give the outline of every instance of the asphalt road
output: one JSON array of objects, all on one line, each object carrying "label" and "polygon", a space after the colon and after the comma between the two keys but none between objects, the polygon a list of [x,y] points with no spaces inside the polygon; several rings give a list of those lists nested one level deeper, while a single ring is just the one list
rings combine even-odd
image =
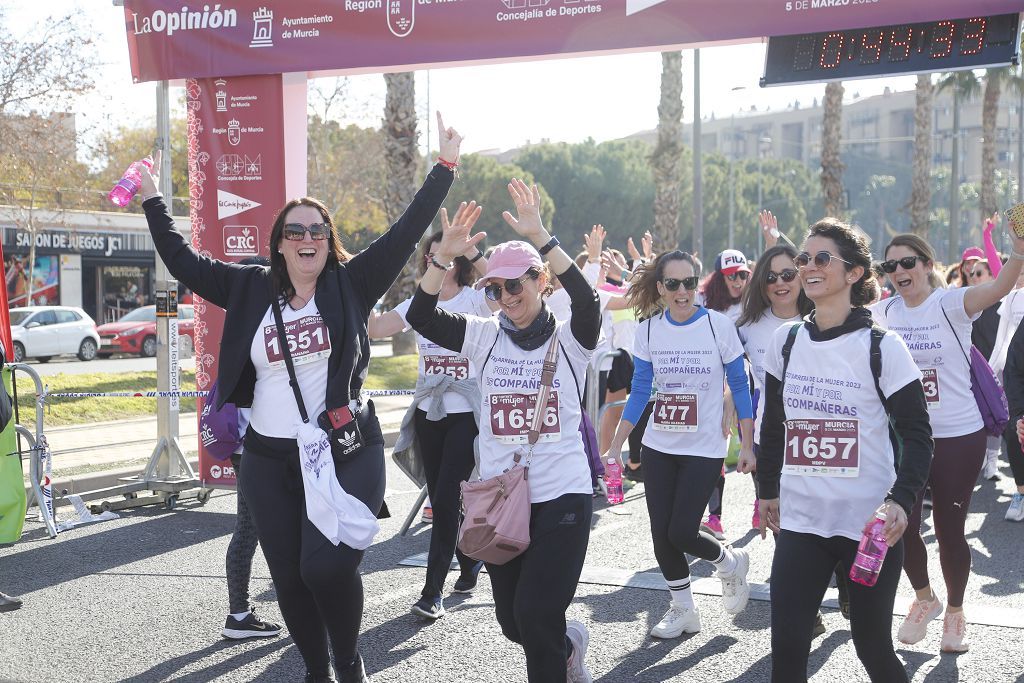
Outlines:
[{"label": "asphalt road", "polygon": [[[17,612],[0,615],[0,678],[21,681],[299,681],[305,670],[290,638],[237,643],[218,639],[225,615],[224,556],[233,523],[235,494],[218,492],[206,506],[184,502],[176,512],[153,507],[123,512],[120,519],[76,529],[49,541],[38,523],[28,523],[23,541],[0,551],[0,590],[24,596],[26,605]],[[656,570],[642,485],[629,491],[626,503],[611,509],[598,503],[584,577],[568,615],[588,623],[592,635],[587,660],[597,682],[673,681],[762,683],[770,679],[769,603],[752,600],[744,613],[732,619],[723,614],[717,596],[697,594],[704,631],[680,640],[655,641],[646,634],[667,608],[666,591],[623,586],[622,576],[639,583]],[[396,534],[416,495],[414,487],[390,465],[387,501],[396,517],[385,521],[377,543],[367,551],[363,566],[366,605],[360,646],[373,682],[526,681],[522,652],[503,638],[494,618],[489,583],[484,574],[473,596],[445,599],[449,614],[430,625],[407,613],[418,597],[425,570],[398,563],[427,549],[429,528],[417,523],[407,538]],[[938,654],[940,623],[934,623],[929,637],[919,645],[898,648],[914,683],[1024,682],[1022,565],[1024,525],[1002,521],[1012,482],[979,484],[967,526],[975,562],[966,604],[969,618],[1013,622],[1015,628],[971,624],[972,652],[958,657]],[[811,681],[854,683],[867,680],[853,650],[848,624],[835,609],[825,609],[828,633],[814,642],[810,665]],[[733,543],[752,552],[751,581],[763,583],[767,577],[774,543],[757,539],[749,528],[752,489],[749,479],[732,473],[727,477],[725,523]],[[281,619],[263,556],[257,552],[251,591],[265,616]],[[932,576],[939,579],[933,532],[925,534],[932,552]],[[701,560],[692,565],[695,577],[710,577],[711,567]],[[911,592],[904,579],[896,609],[905,608]],[[714,589],[716,580],[696,584]]]}]

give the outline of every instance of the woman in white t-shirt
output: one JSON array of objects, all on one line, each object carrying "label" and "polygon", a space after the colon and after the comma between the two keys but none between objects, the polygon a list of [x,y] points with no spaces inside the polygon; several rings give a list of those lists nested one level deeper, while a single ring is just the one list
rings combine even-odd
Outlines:
[{"label": "woman in white t-shirt", "polygon": [[[479,392],[475,362],[417,335],[419,356],[416,394],[403,421],[395,450],[401,451],[416,442],[417,454],[422,461],[433,515],[425,581],[420,597],[411,608],[411,613],[434,621],[445,614],[442,598],[445,580],[454,555],[459,560],[460,574],[453,587],[453,592],[463,594],[473,592],[482,564],[463,554],[456,547],[460,518],[460,483],[469,478],[475,465],[474,446],[478,431]],[[468,255],[458,255],[452,268],[446,271],[437,306],[443,310],[487,317],[492,313],[482,292],[472,287],[478,272],[486,272],[487,261],[474,246]],[[389,337],[408,328],[405,316],[413,299],[409,298],[387,313],[370,316],[368,331],[371,338]],[[423,240],[418,259],[420,277],[426,273],[442,236],[440,231]],[[478,207],[472,203],[460,206],[459,211],[473,213]],[[456,222],[463,217],[457,212]]]},{"label": "woman in white t-shirt", "polygon": [[744,461],[752,464],[753,418],[743,352],[734,324],[725,315],[694,304],[699,272],[692,255],[681,251],[666,252],[640,270],[627,297],[645,320],[638,325],[633,345],[634,371],[630,395],[609,449],[602,459],[617,456],[643,413],[654,388],[657,394],[642,442],[645,489],[656,558],[671,594],[670,607],[660,622],[651,629],[652,637],[671,638],[701,630],[700,616],[692,596],[687,553],[712,562],[722,582],[723,606],[728,614],[737,614],[745,608],[749,596],[747,552],[724,547],[713,535],[701,530],[701,515],[721,473],[728,442],[722,428],[725,397],[722,389],[728,380],[743,436]]},{"label": "woman in white t-shirt", "polygon": [[[590,472],[579,427],[582,413],[581,398],[586,369],[598,339],[601,315],[597,295],[576,265],[543,226],[539,209],[539,190],[514,178],[508,187],[519,217],[506,211],[503,215],[513,230],[530,242],[514,241],[501,244],[490,254],[487,272],[479,282],[488,298],[499,303],[500,315],[486,318],[443,311],[436,306],[444,272],[454,258],[476,244],[483,235],[468,237],[473,221],[467,220],[444,226],[442,240],[405,316],[413,329],[440,346],[460,353],[477,365],[482,398],[479,442],[481,478],[491,478],[514,466],[516,454],[529,449],[530,544],[526,551],[502,565],[487,563],[497,619],[506,637],[524,647],[528,681],[567,681],[574,683],[592,681],[583,661],[590,635],[583,623],[565,621],[565,613],[574,596],[586,555],[593,509]],[[557,360],[538,441],[528,448],[527,439],[547,349],[555,337]],[[571,315],[568,321],[557,321],[542,299],[550,279],[541,257],[545,256],[571,300]]]},{"label": "woman in white t-shirt", "polygon": [[[873,315],[882,325],[902,335],[922,373],[935,443],[935,454],[929,479],[933,502],[932,515],[947,592],[947,604],[941,646],[943,652],[962,652],[968,649],[963,601],[971,566],[971,551],[965,538],[965,523],[975,482],[985,457],[987,433],[971,389],[969,353],[973,321],[986,309],[1008,294],[1019,276],[1024,258],[1024,241],[1008,230],[1013,246],[1013,254],[994,280],[968,287],[943,289],[934,268],[934,253],[928,242],[913,234],[897,235],[886,248],[883,266],[898,295],[873,305]],[[925,638],[928,623],[944,612],[942,603],[933,592],[929,581],[927,552],[920,531],[922,500],[918,500],[911,517],[907,540],[905,570],[917,594],[899,631],[900,641],[911,645]]]},{"label": "woman in white t-shirt", "polygon": [[[738,333],[749,363],[754,385],[754,427],[753,450],[756,459],[759,448],[758,436],[763,412],[763,404],[760,400],[764,393],[764,356],[774,332],[785,323],[798,321],[814,307],[804,293],[794,260],[797,254],[796,249],[788,245],[778,245],[767,249],[758,260],[742,299],[742,312],[737,322]],[[757,494],[757,480],[755,475],[755,500],[751,524],[754,529],[760,529],[760,518]]]},{"label": "woman in white t-shirt", "polygon": [[[903,559],[902,537],[910,510],[926,478],[931,455],[931,440],[920,375],[899,335],[873,328],[871,313],[864,308],[867,281],[871,279],[871,255],[864,237],[847,225],[829,217],[813,225],[796,260],[805,292],[815,307],[804,323],[786,323],[774,333],[764,358],[764,407],[757,464],[763,537],[767,528],[778,534],[771,575],[772,679],[773,683],[807,681],[807,663],[816,613],[838,562],[849,573],[864,529],[879,513],[884,514],[886,539],[890,547],[874,587],[850,582],[851,624],[855,649],[872,682],[897,683],[908,680],[904,666],[894,652],[891,633],[892,611]],[[904,442],[898,466],[888,425],[890,416]]]}]

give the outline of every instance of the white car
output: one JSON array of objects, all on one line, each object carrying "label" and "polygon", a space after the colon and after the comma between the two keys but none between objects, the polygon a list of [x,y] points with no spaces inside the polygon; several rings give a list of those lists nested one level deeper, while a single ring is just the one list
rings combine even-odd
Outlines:
[{"label": "white car", "polygon": [[93,360],[96,356],[100,341],[94,320],[80,308],[64,306],[35,306],[22,308],[14,308],[9,311],[14,349],[12,362],[23,362],[28,358],[35,358],[41,362],[46,362],[56,355],[73,354],[83,361]]}]

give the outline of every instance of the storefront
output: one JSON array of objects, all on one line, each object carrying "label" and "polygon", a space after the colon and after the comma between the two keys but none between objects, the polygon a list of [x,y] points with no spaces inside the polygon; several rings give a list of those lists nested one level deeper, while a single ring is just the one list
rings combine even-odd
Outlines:
[{"label": "storefront", "polygon": [[[4,214],[5,207],[0,207],[5,276],[10,307],[28,306],[30,292],[32,305],[58,304],[81,307],[99,324],[116,320],[137,307],[154,303],[155,279],[155,251],[142,215],[98,212],[67,212],[43,217],[33,222],[38,226],[34,234]],[[35,243],[34,267],[28,265],[33,238]],[[177,219],[178,226],[188,226],[188,220]]]}]

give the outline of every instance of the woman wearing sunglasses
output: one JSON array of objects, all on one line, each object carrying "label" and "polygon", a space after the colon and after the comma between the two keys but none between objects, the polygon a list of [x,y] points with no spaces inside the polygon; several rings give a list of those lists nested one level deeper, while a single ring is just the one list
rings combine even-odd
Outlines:
[{"label": "woman wearing sunglasses", "polygon": [[[356,449],[334,465],[345,490],[377,514],[383,503],[385,477],[383,436],[371,401],[364,403],[359,398],[370,354],[367,323],[371,308],[396,279],[443,202],[452,183],[462,137],[453,129],[444,126],[439,113],[439,160],[405,212],[394,225],[358,255],[347,254],[329,212],[321,202],[308,197],[290,200],[279,212],[269,232],[270,267],[238,265],[200,256],[177,230],[148,170],[142,173],[143,206],[157,250],[174,277],[209,302],[226,310],[218,369],[218,403],[229,402],[253,408],[243,444],[245,464],[239,483],[245,494],[275,586],[282,615],[307,669],[305,681],[368,681],[357,645],[363,606],[363,591],[359,568],[364,552],[342,543],[334,546],[307,517],[297,438],[301,422],[275,322],[275,308],[281,311],[297,380],[310,421],[354,427]],[[331,670],[332,651],[338,678]]]},{"label": "woman wearing sunglasses", "polygon": [[[514,178],[508,187],[518,216],[503,212],[504,220],[525,240],[502,243],[489,256],[487,272],[476,285],[501,306],[499,316],[486,318],[444,311],[436,305],[445,272],[456,256],[470,250],[484,235],[468,236],[478,214],[464,215],[445,229],[406,316],[408,323],[428,340],[471,359],[477,365],[482,396],[479,444],[481,478],[490,478],[512,467],[517,452],[527,450],[527,433],[546,353],[553,336],[557,343],[557,363],[539,440],[529,457],[530,527],[531,544],[526,551],[503,565],[487,564],[498,623],[506,637],[524,647],[528,680],[532,683],[589,683],[592,679],[583,662],[590,636],[583,623],[565,621],[565,613],[574,596],[587,551],[592,513],[591,475],[579,427],[582,412],[581,397],[586,369],[598,339],[601,317],[597,295],[576,265],[542,225],[538,189]],[[569,321],[557,321],[544,302],[550,278],[540,257],[544,256],[572,301]]]},{"label": "woman wearing sunglasses", "polygon": [[[914,234],[897,235],[886,248],[883,265],[898,295],[874,305],[873,312],[881,324],[902,335],[922,373],[936,449],[929,479],[933,503],[932,514],[947,594],[941,648],[945,652],[965,652],[969,647],[962,604],[971,568],[971,551],[965,537],[965,524],[975,482],[985,457],[987,433],[971,389],[971,371],[967,355],[971,346],[972,324],[986,308],[998,302],[1012,290],[1024,262],[1024,239],[1007,229],[1014,250],[994,281],[953,289],[943,289],[934,268],[934,254],[929,244]],[[917,595],[899,631],[899,639],[906,644],[916,643],[926,638],[928,623],[943,613],[943,604],[931,589],[926,549],[920,532],[922,504],[920,498],[914,507],[907,536],[905,570]]]},{"label": "woman wearing sunglasses", "polygon": [[[746,258],[740,251],[731,249],[724,251],[717,256],[713,273],[705,280],[701,288],[704,308],[724,314],[735,323],[740,317],[742,311],[741,298],[747,286],[750,271]],[[709,514],[703,521],[703,527],[719,540],[725,540],[722,516],[725,482],[724,466],[714,492],[709,500],[708,509]],[[723,424],[723,429],[728,431],[727,439],[731,441],[731,430],[736,421],[730,413],[726,419],[727,424]]]},{"label": "woman wearing sunglasses", "polygon": [[[872,682],[893,683],[909,679],[894,650],[891,635],[892,609],[900,577],[906,519],[927,475],[932,450],[920,374],[898,334],[873,330],[872,314],[862,306],[867,296],[865,284],[871,279],[871,255],[864,237],[845,224],[829,217],[813,225],[796,260],[805,295],[815,304],[805,322],[785,324],[775,332],[764,358],[764,407],[757,464],[763,538],[767,528],[778,534],[771,575],[772,682],[807,681],[807,663],[816,614],[838,562],[848,574],[865,526],[884,513],[886,540],[890,546],[875,587],[849,583],[850,615],[855,649]],[[899,466],[888,429],[890,416],[904,442]]]},{"label": "woman wearing sunglasses", "polygon": [[723,605],[727,614],[737,614],[745,608],[750,591],[746,578],[750,563],[746,551],[725,547],[713,535],[701,530],[701,515],[722,471],[727,442],[722,429],[724,405],[723,386],[728,380],[743,436],[744,463],[752,463],[753,424],[749,385],[744,365],[743,352],[734,324],[725,315],[696,305],[699,270],[691,254],[672,250],[640,269],[627,296],[643,320],[636,330],[633,350],[635,367],[630,395],[606,456],[619,454],[655,389],[657,397],[643,437],[642,461],[655,555],[671,594],[670,608],[650,633],[656,638],[672,638],[699,631],[702,623],[690,589],[690,573],[686,553],[712,562],[722,582]]},{"label": "woman wearing sunglasses", "polygon": [[[452,588],[453,593],[472,593],[482,564],[457,551],[457,538],[460,521],[460,483],[469,478],[475,465],[475,442],[478,432],[480,394],[475,361],[416,335],[419,354],[416,394],[403,420],[395,450],[400,451],[416,444],[417,453],[423,464],[433,516],[425,582],[419,599],[411,607],[411,613],[434,621],[445,615],[442,594],[453,556],[458,558],[460,573]],[[472,287],[479,272],[486,272],[487,258],[474,246],[469,252],[454,258],[454,266],[445,271],[437,307],[447,311],[488,317],[492,312],[483,293]],[[406,315],[412,301],[410,297],[387,313],[371,316],[368,327],[370,338],[388,337],[407,329]],[[423,240],[418,260],[420,278],[427,273],[443,235],[439,230]],[[478,210],[475,202],[461,204],[455,215],[456,222]],[[442,224],[447,220],[447,212],[442,210]]]}]

